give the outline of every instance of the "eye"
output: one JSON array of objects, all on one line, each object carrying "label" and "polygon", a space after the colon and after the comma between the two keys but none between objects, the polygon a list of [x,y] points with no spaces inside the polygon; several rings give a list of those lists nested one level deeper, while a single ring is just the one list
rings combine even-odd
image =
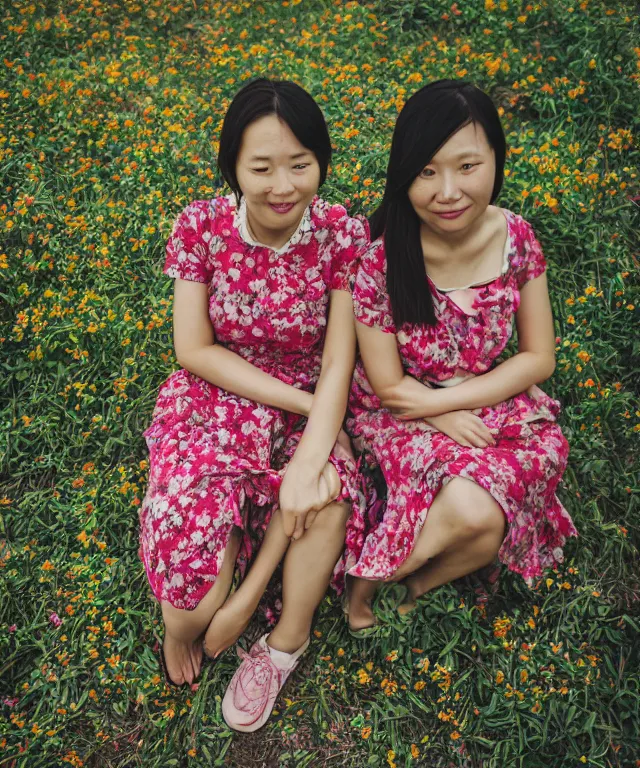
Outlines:
[{"label": "eye", "polygon": [[479,164],[477,163],[466,163],[462,165],[462,170],[464,171],[468,171],[470,170],[477,165]]},{"label": "eye", "polygon": [[307,163],[308,164],[302,163],[304,164],[298,164],[294,166],[294,170],[303,170],[307,168],[309,164]]},{"label": "eye", "polygon": [[260,167],[258,168],[254,168],[250,169],[254,172],[259,173],[265,173],[269,170],[268,169],[267,167]]},{"label": "eye", "polygon": [[429,178],[434,177],[435,173],[432,169],[426,168],[421,171],[420,176],[423,178]]}]

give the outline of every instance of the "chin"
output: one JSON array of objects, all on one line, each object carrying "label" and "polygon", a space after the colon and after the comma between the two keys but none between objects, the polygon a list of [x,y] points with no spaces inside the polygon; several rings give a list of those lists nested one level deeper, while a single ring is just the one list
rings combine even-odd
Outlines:
[{"label": "chin", "polygon": [[469,226],[469,222],[464,220],[466,217],[464,216],[457,219],[449,220],[436,217],[433,219],[429,219],[427,223],[428,227],[436,231],[451,232],[456,232],[465,229]]}]

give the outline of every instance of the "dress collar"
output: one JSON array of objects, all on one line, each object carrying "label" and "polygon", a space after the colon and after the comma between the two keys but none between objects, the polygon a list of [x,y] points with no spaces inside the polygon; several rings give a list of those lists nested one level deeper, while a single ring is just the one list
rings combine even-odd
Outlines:
[{"label": "dress collar", "polygon": [[299,223],[297,228],[290,238],[284,245],[277,249],[254,240],[249,231],[247,220],[247,208],[244,196],[234,212],[234,224],[242,240],[249,245],[253,247],[267,248],[273,251],[278,255],[283,253],[289,248],[300,242],[304,234],[312,229],[310,205],[306,208]]}]

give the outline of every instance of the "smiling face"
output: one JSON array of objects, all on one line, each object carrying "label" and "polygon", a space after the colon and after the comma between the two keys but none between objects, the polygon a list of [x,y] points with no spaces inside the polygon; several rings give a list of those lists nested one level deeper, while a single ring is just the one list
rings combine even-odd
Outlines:
[{"label": "smiling face", "polygon": [[236,166],[237,181],[247,206],[247,215],[251,231],[260,242],[277,247],[284,245],[296,229],[306,208],[317,193],[320,181],[320,167],[314,153],[302,145],[288,126],[274,114],[263,117],[250,124],[244,132]]},{"label": "smiling face", "polygon": [[491,201],[496,173],[495,154],[487,139],[484,129],[478,124],[470,123],[458,131],[442,146],[409,187],[408,197],[423,226],[438,235],[462,234],[481,218]]}]

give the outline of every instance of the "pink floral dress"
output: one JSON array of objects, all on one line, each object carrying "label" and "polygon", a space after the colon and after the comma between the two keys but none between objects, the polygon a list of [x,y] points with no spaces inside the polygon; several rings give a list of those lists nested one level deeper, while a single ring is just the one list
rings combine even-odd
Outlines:
[{"label": "pink floral dress", "polygon": [[[242,572],[260,542],[273,512],[277,507],[282,471],[294,453],[306,422],[305,418],[254,402],[219,388],[184,370],[175,371],[161,387],[150,426],[145,434],[151,460],[147,492],[140,510],[140,554],[154,595],[180,609],[194,609],[216,580],[233,527],[238,526],[243,532],[238,564]],[[369,241],[366,223],[348,216],[344,207],[315,198],[307,210],[296,233],[282,249],[275,250],[254,242],[247,231],[245,205],[237,208],[233,197],[193,202],[180,215],[169,238],[164,271],[169,276],[208,284],[209,313],[217,342],[281,381],[311,392],[319,378],[330,290],[350,290],[357,252]],[[340,498],[362,508],[363,498],[354,461],[339,452],[330,456],[343,484]]]},{"label": "pink floral dress", "polygon": [[[376,472],[381,472],[387,487],[386,504],[376,499],[373,482],[369,482],[368,509],[363,517],[356,509],[348,524],[345,566],[349,575],[370,579],[383,579],[392,575],[410,554],[433,501],[443,485],[456,476],[470,479],[489,492],[502,508],[509,525],[500,553],[500,560],[530,583],[546,568],[560,562],[566,538],[577,534],[570,517],[555,494],[568,460],[568,444],[556,422],[560,405],[536,386],[499,404],[476,411],[497,440],[495,447],[465,448],[421,420],[401,421],[383,407],[371,389],[361,360],[357,365],[350,396],[351,417],[347,426],[365,457],[365,475],[370,480]],[[434,326],[394,326],[386,286],[386,261],[382,239],[374,241],[362,255],[353,290],[354,313],[359,322],[395,335],[405,372],[428,385],[449,386],[492,369],[511,337],[522,285],[545,272],[546,265],[541,248],[528,222],[506,210],[507,232],[502,275],[488,283],[442,292],[429,280],[437,322]]]}]

